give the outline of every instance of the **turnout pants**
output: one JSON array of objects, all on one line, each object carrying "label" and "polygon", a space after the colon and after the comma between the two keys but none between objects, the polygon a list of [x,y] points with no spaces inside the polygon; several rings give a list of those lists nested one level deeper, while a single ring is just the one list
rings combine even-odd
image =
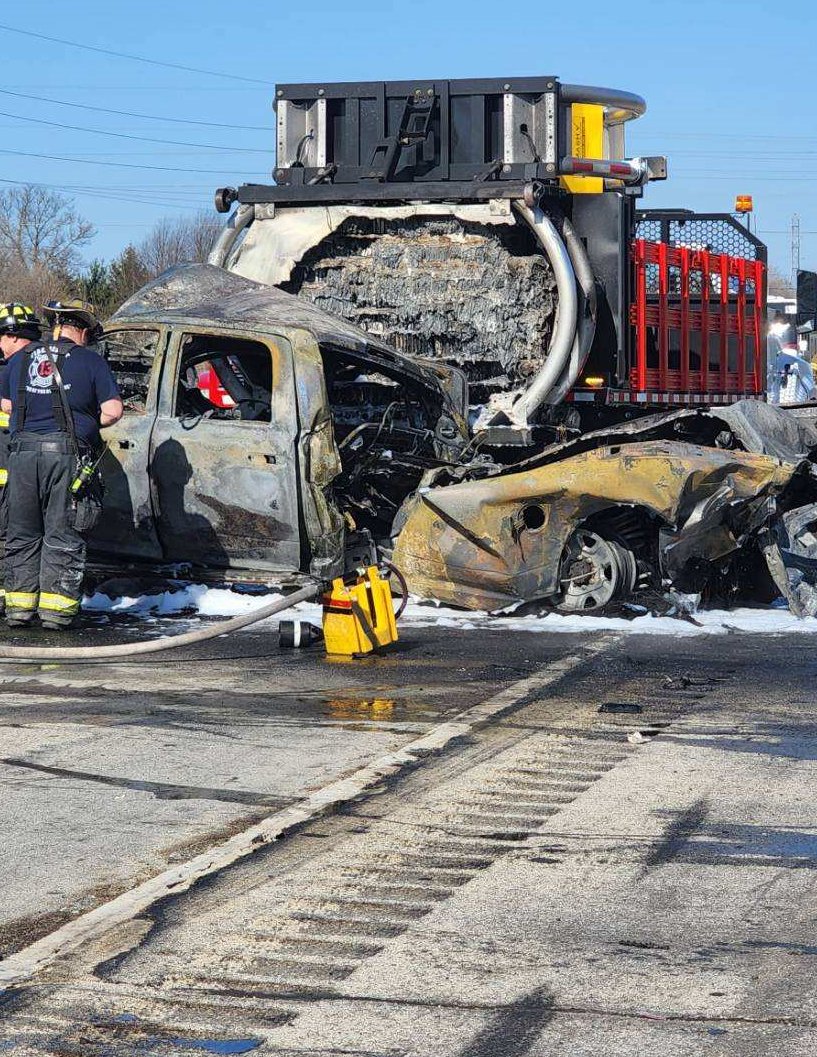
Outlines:
[{"label": "turnout pants", "polygon": [[[2,550],[4,554],[7,522],[7,473],[10,437],[9,436],[9,414],[0,411],[0,537]],[[5,579],[3,573],[4,560],[0,566],[0,612],[5,607]]]},{"label": "turnout pants", "polygon": [[53,624],[70,624],[79,610],[86,552],[85,540],[74,528],[74,507],[70,493],[70,485],[77,468],[65,433],[39,434],[24,432],[15,437],[10,447],[8,485],[8,524],[6,538],[6,616],[10,621],[29,622],[37,612],[43,621]]}]

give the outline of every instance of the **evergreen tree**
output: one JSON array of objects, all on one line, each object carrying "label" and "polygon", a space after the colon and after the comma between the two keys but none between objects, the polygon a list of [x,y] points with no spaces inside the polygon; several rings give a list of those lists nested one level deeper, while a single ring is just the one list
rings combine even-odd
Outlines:
[{"label": "evergreen tree", "polygon": [[117,308],[142,286],[146,283],[151,276],[134,245],[128,245],[116,259],[109,265],[110,297],[112,308]]},{"label": "evergreen tree", "polygon": [[102,319],[114,309],[113,298],[113,290],[109,268],[102,261],[95,259],[90,265],[87,272],[82,275],[79,282],[82,297],[96,306],[98,313]]}]

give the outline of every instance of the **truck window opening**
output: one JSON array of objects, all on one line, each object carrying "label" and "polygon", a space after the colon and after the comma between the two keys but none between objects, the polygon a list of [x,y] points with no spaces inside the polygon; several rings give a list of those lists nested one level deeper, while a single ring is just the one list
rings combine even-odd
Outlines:
[{"label": "truck window opening", "polygon": [[175,416],[179,418],[204,417],[214,421],[242,421],[271,422],[272,378],[272,355],[269,348],[261,342],[215,335],[184,335],[176,388]]},{"label": "truck window opening", "polygon": [[107,332],[102,342],[103,352],[115,377],[121,393],[126,414],[144,414],[147,406],[150,378],[161,331],[154,329],[129,329]]}]

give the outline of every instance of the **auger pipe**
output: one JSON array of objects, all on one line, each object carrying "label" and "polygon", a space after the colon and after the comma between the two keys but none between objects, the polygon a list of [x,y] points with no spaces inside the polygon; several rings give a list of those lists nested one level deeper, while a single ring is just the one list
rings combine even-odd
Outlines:
[{"label": "auger pipe", "polygon": [[598,299],[595,276],[583,243],[568,218],[564,217],[561,224],[562,235],[576,275],[580,298],[576,333],[568,362],[565,370],[548,395],[547,402],[553,404],[561,403],[569,391],[574,387],[585,365],[595,337],[598,313]]},{"label": "auger pipe", "polygon": [[255,206],[247,203],[239,205],[229,218],[225,226],[221,231],[207,257],[207,263],[220,267],[224,267],[228,257],[234,246],[241,232],[254,220]]},{"label": "auger pipe", "polygon": [[564,104],[583,103],[600,105],[605,108],[605,124],[609,126],[618,125],[640,117],[646,112],[647,106],[646,101],[637,94],[619,90],[593,86],[570,84],[561,84],[560,89],[560,99]]},{"label": "auger pipe", "polygon": [[513,405],[508,416],[515,425],[526,426],[531,415],[541,404],[546,402],[551,391],[568,367],[577,327],[578,313],[578,299],[575,273],[567,247],[550,219],[539,206],[531,208],[521,201],[515,200],[512,206],[531,228],[544,250],[552,266],[557,289],[557,316],[544,364],[530,382],[525,391]]},{"label": "auger pipe", "polygon": [[88,647],[50,647],[40,648],[5,646],[0,645],[0,663],[66,661],[70,662],[99,663],[113,659],[160,652],[201,642],[236,631],[286,610],[301,602],[312,600],[324,589],[322,584],[313,582],[301,589],[273,602],[249,612],[208,627],[174,636],[123,644]]}]

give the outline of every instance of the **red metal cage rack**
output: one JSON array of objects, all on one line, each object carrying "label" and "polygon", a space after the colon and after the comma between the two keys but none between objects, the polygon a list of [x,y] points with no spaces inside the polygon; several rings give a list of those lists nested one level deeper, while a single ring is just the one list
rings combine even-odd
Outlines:
[{"label": "red metal cage rack", "polygon": [[724,401],[761,395],[764,389],[764,262],[683,246],[637,239],[631,245],[634,268],[634,301],[631,307],[631,320],[634,330],[634,357],[629,382],[629,399],[647,402],[699,402],[702,398]]}]

